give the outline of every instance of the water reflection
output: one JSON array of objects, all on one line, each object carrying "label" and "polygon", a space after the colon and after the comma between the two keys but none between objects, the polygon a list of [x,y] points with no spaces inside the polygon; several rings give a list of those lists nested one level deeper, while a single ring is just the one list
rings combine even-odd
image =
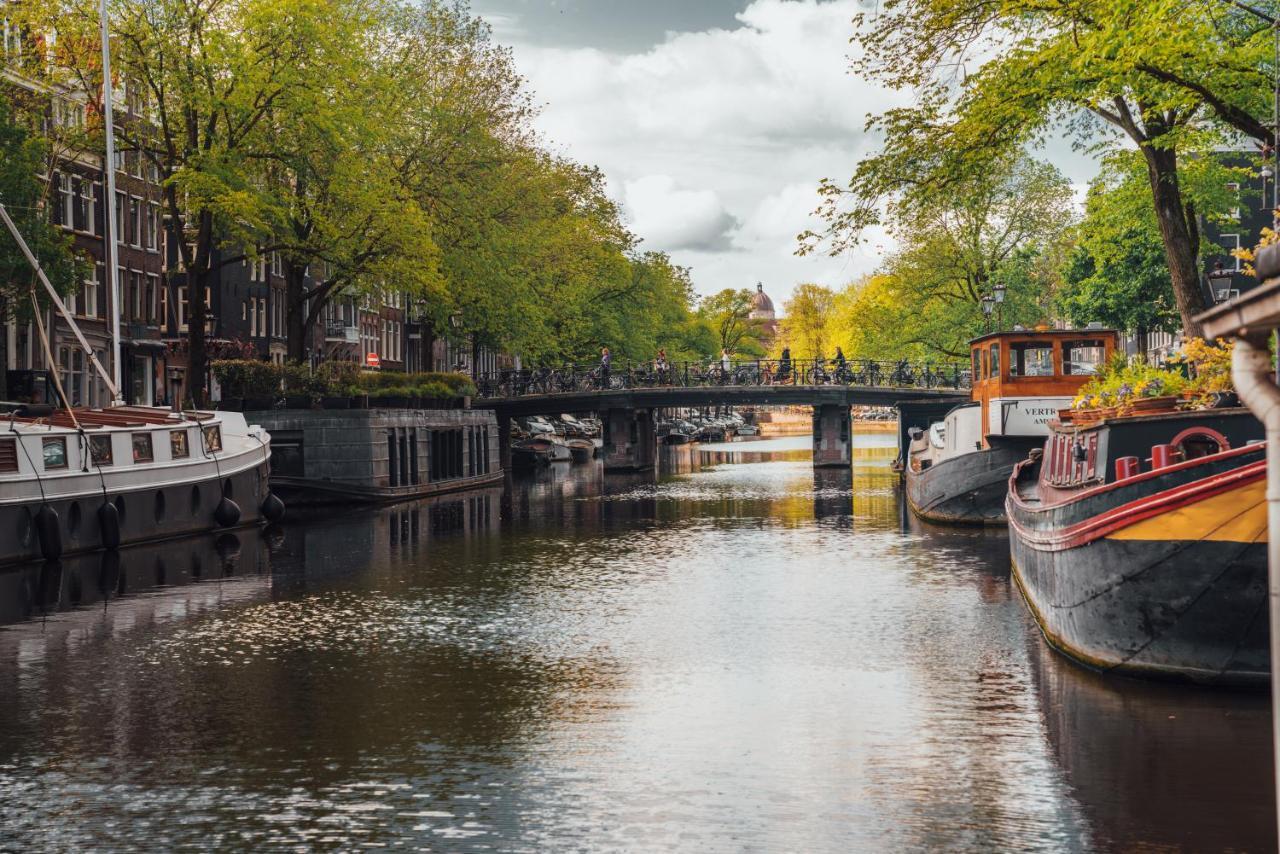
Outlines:
[{"label": "water reflection", "polygon": [[553,466],[502,490],[291,519],[283,529],[188,541],[0,575],[0,796],[6,805],[0,849],[229,847],[405,847],[507,850],[1015,850],[1256,849],[1270,844],[1269,733],[1265,698],[1122,683],[1085,673],[1047,652],[1009,579],[1006,536],[997,530],[936,528],[906,517],[882,437],[861,438],[852,469],[812,469],[807,437],[737,446],[664,448],[659,472],[607,476],[599,465]]}]

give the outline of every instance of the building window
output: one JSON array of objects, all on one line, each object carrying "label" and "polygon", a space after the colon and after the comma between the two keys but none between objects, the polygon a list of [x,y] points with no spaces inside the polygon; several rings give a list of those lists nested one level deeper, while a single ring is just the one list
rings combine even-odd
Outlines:
[{"label": "building window", "polygon": [[137,197],[130,197],[129,202],[129,220],[128,224],[129,238],[129,243],[134,246],[141,247],[143,237],[142,214],[142,200]]},{"label": "building window", "polygon": [[1227,233],[1221,235],[1223,248],[1227,253],[1233,257],[1234,263],[1233,269],[1238,272],[1242,269],[1241,259],[1235,253],[1241,248],[1241,236],[1237,233]]},{"label": "building window", "polygon": [[159,208],[157,204],[153,203],[147,203],[146,207],[145,226],[145,247],[149,250],[155,251],[158,247],[157,240],[159,228]]},{"label": "building window", "polygon": [[90,277],[84,280],[83,285],[82,299],[80,301],[80,307],[84,317],[97,317],[97,300],[98,284],[97,277],[100,273],[101,267],[97,266]]},{"label": "building window", "polygon": [[131,299],[129,303],[132,311],[132,320],[139,322],[145,322],[147,312],[145,304],[146,295],[143,286],[143,275],[137,271],[130,271],[128,279]]},{"label": "building window", "polygon": [[160,305],[158,321],[158,325],[163,328],[167,325],[169,318],[169,294],[167,286],[162,283],[159,286],[159,297]]},{"label": "building window", "polygon": [[85,180],[80,182],[80,197],[79,206],[81,211],[80,220],[80,229],[90,234],[98,235],[98,228],[96,220],[96,205],[97,185],[90,181]]},{"label": "building window", "polygon": [[126,195],[122,192],[116,192],[114,215],[112,225],[113,237],[117,243],[122,244],[125,242],[125,236],[123,230],[125,222],[124,212],[125,210],[125,201]]},{"label": "building window", "polygon": [[279,252],[273,252],[271,255],[271,274],[278,276],[283,276],[282,258]]},{"label": "building window", "polygon": [[155,274],[146,274],[145,306],[147,315],[146,319],[149,324],[154,325],[157,323],[156,307],[157,299],[157,295],[160,291],[160,285],[159,276]]},{"label": "building window", "polygon": [[57,173],[57,188],[58,198],[55,213],[55,222],[69,229],[74,228],[74,196],[71,176],[64,173]]}]

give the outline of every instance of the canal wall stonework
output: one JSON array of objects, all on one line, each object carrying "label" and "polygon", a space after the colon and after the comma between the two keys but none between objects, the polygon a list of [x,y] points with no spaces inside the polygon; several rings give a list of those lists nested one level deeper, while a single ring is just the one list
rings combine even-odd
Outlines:
[{"label": "canal wall stonework", "polygon": [[282,409],[246,412],[246,419],[265,428],[272,436],[271,483],[295,503],[326,503],[355,500],[384,500],[453,491],[491,482],[501,477],[497,423],[491,410],[428,410],[394,409],[318,410]]}]

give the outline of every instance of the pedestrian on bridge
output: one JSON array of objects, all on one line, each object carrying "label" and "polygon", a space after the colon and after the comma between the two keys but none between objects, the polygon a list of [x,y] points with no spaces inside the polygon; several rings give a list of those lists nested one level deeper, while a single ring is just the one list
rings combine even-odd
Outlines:
[{"label": "pedestrian on bridge", "polygon": [[779,362],[779,368],[777,378],[779,383],[786,384],[791,377],[792,365],[792,359],[789,347],[783,347]]},{"label": "pedestrian on bridge", "polygon": [[607,390],[609,387],[610,376],[611,356],[610,349],[606,346],[601,349],[600,370],[600,386],[601,390]]},{"label": "pedestrian on bridge", "polygon": [[726,348],[722,348],[721,361],[721,384],[728,384],[731,367],[731,358],[730,351]]}]

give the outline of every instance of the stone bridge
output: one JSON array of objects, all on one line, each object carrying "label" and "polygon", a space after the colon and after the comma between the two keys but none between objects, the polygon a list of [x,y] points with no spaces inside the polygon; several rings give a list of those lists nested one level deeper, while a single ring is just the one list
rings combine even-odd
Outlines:
[{"label": "stone bridge", "polygon": [[667,408],[727,406],[810,406],[813,410],[813,457],[815,466],[841,466],[851,464],[851,405],[900,407],[911,404],[919,412],[921,403],[929,412],[938,412],[969,399],[961,381],[949,387],[775,384],[652,386],[579,391],[545,392],[483,397],[475,406],[494,409],[497,418],[504,466],[510,467],[511,419],[536,415],[597,413],[603,422],[604,460],[605,470],[640,470],[654,467],[657,455],[656,412]]}]

